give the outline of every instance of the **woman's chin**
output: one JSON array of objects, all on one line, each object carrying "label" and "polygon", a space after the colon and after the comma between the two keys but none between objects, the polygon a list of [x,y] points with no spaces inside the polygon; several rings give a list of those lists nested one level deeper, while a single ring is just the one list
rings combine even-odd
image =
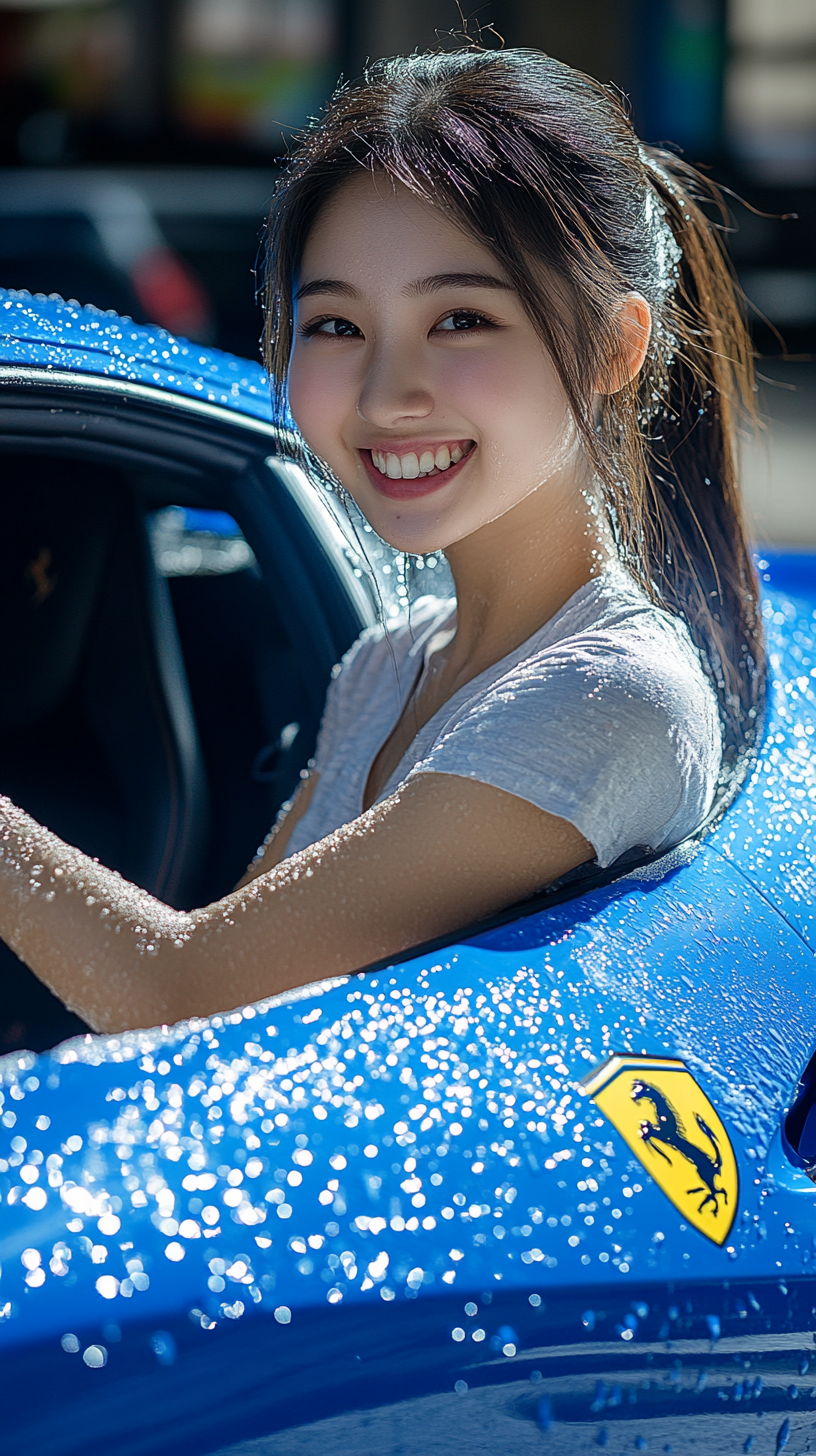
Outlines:
[{"label": "woman's chin", "polygon": [[380,529],[375,522],[370,522],[377,533],[393,550],[413,556],[424,556],[441,553],[445,548],[438,533],[408,532],[391,529]]},{"label": "woman's chin", "polygon": [[383,509],[382,499],[373,499],[367,494],[350,492],[363,515],[376,534],[389,546],[396,551],[419,556],[444,551],[449,534],[440,528],[439,513],[429,511],[421,513],[417,510],[417,503],[412,502],[408,511],[402,503],[391,503],[391,508]]}]

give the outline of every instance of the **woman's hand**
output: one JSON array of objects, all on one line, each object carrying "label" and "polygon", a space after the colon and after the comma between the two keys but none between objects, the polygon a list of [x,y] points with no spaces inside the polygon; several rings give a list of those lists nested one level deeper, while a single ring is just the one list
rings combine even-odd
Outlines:
[{"label": "woman's hand", "polygon": [[0,935],[56,994],[98,1031],[113,1032],[215,1013],[327,977],[344,975],[488,915],[531,894],[593,856],[593,849],[574,826],[500,789],[452,775],[422,773],[399,791],[326,839],[293,856],[208,907],[188,913],[173,910],[69,846],[3,799],[0,805]]}]

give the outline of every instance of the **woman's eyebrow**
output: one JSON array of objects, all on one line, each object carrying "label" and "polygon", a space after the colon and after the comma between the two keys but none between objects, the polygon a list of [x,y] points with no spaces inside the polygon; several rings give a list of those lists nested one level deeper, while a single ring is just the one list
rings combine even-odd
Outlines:
[{"label": "woman's eyebrow", "polygon": [[327,278],[319,278],[303,285],[296,291],[294,296],[296,301],[320,294],[332,294],[355,299],[359,297],[359,291],[351,284],[342,280]]},{"label": "woman's eyebrow", "polygon": [[410,295],[423,295],[442,291],[449,288],[490,289],[498,289],[506,291],[513,291],[513,285],[508,281],[496,275],[464,272],[452,272],[433,275],[417,280],[406,287],[405,292]]}]

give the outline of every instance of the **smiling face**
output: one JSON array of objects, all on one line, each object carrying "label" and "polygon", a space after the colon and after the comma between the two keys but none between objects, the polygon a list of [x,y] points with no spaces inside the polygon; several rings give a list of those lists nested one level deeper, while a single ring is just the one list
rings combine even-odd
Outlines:
[{"label": "smiling face", "polygon": [[345,182],[317,218],[304,250],[296,298],[295,338],[289,373],[289,404],[300,431],[314,452],[330,466],[380,536],[397,548],[417,553],[446,548],[502,517],[538,492],[541,510],[557,512],[570,497],[577,503],[586,472],[567,398],[551,360],[511,284],[490,252],[441,211],[381,174],[364,173]]}]

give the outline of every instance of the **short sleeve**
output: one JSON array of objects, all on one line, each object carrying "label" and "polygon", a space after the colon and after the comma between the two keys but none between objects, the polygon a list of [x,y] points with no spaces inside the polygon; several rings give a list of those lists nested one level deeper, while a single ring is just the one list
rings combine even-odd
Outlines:
[{"label": "short sleeve", "polygon": [[411,773],[440,772],[480,780],[522,798],[575,825],[595,849],[599,865],[606,866],[634,847],[666,850],[697,828],[710,807],[721,762],[721,738],[715,697],[683,625],[655,616],[650,631],[588,632],[520,663],[452,718]]}]

